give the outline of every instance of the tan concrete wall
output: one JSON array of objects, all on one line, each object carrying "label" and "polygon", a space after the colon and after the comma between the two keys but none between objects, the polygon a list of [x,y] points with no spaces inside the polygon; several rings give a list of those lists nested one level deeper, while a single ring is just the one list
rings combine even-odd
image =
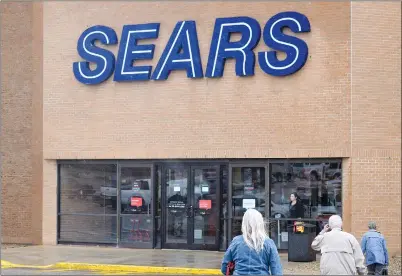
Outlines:
[{"label": "tan concrete wall", "polygon": [[[329,3],[238,2],[161,2],[148,3],[122,2],[48,2],[44,5],[44,156],[50,159],[77,158],[146,158],[293,157],[332,157],[348,156],[350,148],[350,81],[349,77],[350,39],[350,7],[348,3]],[[76,50],[78,38],[87,27],[100,24],[115,28],[119,38],[124,24],[161,22],[160,34],[156,42],[155,59],[139,63],[155,66],[177,21],[187,19],[196,20],[203,66],[206,67],[213,27],[216,18],[244,15],[256,18],[263,27],[268,19],[280,11],[296,10],[306,15],[311,23],[311,33],[299,35],[308,43],[310,56],[304,68],[294,75],[282,78],[269,76],[262,72],[257,62],[255,77],[241,78],[235,76],[233,62],[227,62],[224,77],[220,79],[188,79],[184,72],[173,72],[167,81],[118,83],[111,80],[96,86],[84,85],[75,80],[72,70],[72,63],[81,60]],[[256,51],[268,50],[262,40]],[[117,46],[110,47],[116,54]]]},{"label": "tan concrete wall", "polygon": [[367,230],[367,221],[372,220],[377,221],[379,230],[385,235],[390,252],[394,254],[401,252],[401,110],[401,2],[388,3],[374,2],[366,3],[352,2],[352,114],[352,151],[352,196],[351,200],[352,208],[352,231],[360,237],[363,232]]},{"label": "tan concrete wall", "polygon": [[1,171],[2,191],[1,196],[2,242],[17,243],[41,243],[42,211],[42,202],[41,198],[42,188],[41,170],[42,150],[42,89],[41,85],[42,79],[42,51],[41,36],[42,26],[41,3],[0,3],[1,15],[1,119]]}]

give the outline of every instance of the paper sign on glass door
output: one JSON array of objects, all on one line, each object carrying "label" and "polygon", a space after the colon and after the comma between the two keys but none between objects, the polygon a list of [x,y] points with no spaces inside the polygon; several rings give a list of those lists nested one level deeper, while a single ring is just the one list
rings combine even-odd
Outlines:
[{"label": "paper sign on glass door", "polygon": [[194,239],[202,239],[203,233],[202,234],[202,230],[198,229],[195,229],[194,232]]},{"label": "paper sign on glass door", "polygon": [[180,186],[174,186],[174,192],[180,192]]},{"label": "paper sign on glass door", "polygon": [[281,236],[282,242],[288,242],[288,232],[281,232]]},{"label": "paper sign on glass door", "polygon": [[134,207],[141,207],[142,205],[142,198],[138,197],[131,197],[131,206]]},{"label": "paper sign on glass door", "polygon": [[243,208],[247,209],[251,209],[255,208],[255,199],[243,199]]},{"label": "paper sign on glass door", "polygon": [[208,210],[211,209],[211,200],[199,200],[199,208],[202,209]]}]

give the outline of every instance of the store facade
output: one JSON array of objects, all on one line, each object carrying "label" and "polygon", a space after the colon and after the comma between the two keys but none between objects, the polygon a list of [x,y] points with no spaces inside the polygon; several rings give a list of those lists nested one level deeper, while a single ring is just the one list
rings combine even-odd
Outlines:
[{"label": "store facade", "polygon": [[[346,229],[359,236],[365,231],[366,221],[376,220],[391,243],[391,252],[400,252],[400,200],[389,206],[400,189],[400,47],[400,15],[393,3],[303,2],[264,2],[151,2],[106,2],[59,2],[2,4],[2,26],[8,26],[2,34],[3,51],[2,84],[4,88],[2,106],[2,153],[11,160],[3,165],[3,239],[9,242],[55,244],[107,244],[120,247],[225,250],[231,239],[240,233],[241,218],[247,208],[255,208],[264,214],[270,235],[280,249],[286,250],[289,227],[289,195],[295,191],[303,204],[303,219],[321,228],[331,214],[342,214]],[[373,51],[363,52],[372,35],[381,36],[384,66],[365,58]],[[374,19],[396,28],[372,34],[364,27]],[[25,38],[21,51],[15,51],[11,45]],[[371,76],[373,71],[387,83],[379,88],[379,80]],[[389,13],[387,19],[380,16],[377,4]],[[17,60],[24,60],[28,65],[11,66]],[[24,168],[24,174],[16,174],[16,168]],[[20,13],[26,14],[22,25]]]}]

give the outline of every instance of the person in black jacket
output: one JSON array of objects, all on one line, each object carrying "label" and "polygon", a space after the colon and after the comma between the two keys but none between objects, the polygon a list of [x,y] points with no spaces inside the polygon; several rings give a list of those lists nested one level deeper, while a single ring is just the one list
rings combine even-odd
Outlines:
[{"label": "person in black jacket", "polygon": [[[293,219],[302,218],[304,217],[304,208],[298,195],[296,194],[298,193],[291,193],[290,197],[289,210],[289,218]],[[288,231],[293,231],[293,227],[296,220],[288,220],[287,225],[288,223]]]},{"label": "person in black jacket", "polygon": [[304,216],[304,208],[302,203],[297,193],[291,193],[290,197],[290,201],[289,208],[290,218],[303,218]]}]

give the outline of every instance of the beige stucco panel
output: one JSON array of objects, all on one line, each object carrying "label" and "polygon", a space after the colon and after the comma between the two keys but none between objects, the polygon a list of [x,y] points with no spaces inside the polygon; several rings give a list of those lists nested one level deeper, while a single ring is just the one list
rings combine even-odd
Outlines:
[{"label": "beige stucco panel", "polygon": [[[348,156],[350,145],[350,6],[346,3],[323,3],[221,2],[166,2],[139,3],[138,2],[48,2],[44,4],[44,158],[73,158],[164,158],[281,157]],[[80,84],[75,78],[72,71],[73,62],[81,60],[76,51],[77,40],[84,29],[94,25],[105,25],[114,28],[120,40],[123,25],[156,22],[161,22],[159,37],[156,41],[155,58],[151,61],[142,61],[138,63],[155,66],[177,21],[182,20],[196,20],[203,67],[205,72],[214,22],[217,17],[249,16],[258,20],[262,28],[270,17],[279,12],[293,10],[305,14],[311,22],[311,33],[297,35],[308,43],[310,56],[305,66],[294,75],[282,78],[269,76],[262,72],[257,61],[254,76],[245,78],[235,77],[234,62],[227,62],[223,79],[188,79],[184,71],[173,72],[167,81],[116,83],[111,79],[99,85],[91,86]],[[261,39],[257,51],[263,51],[268,49]],[[117,47],[108,47],[116,54]]]}]

